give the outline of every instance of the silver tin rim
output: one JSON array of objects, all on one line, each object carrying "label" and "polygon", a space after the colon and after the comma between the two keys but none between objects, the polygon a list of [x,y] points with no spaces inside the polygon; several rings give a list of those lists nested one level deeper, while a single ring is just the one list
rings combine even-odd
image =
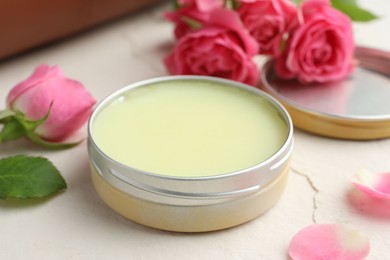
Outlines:
[{"label": "silver tin rim", "polygon": [[[293,146],[293,125],[290,116],[285,108],[274,98],[268,94],[254,87],[233,81],[214,77],[202,76],[166,76],[137,82],[124,87],[116,91],[99,102],[92,114],[88,123],[88,151],[91,165],[97,172],[104,179],[113,186],[127,193],[142,199],[171,204],[180,205],[200,205],[218,203],[225,201],[234,199],[257,191],[266,186],[280,174],[288,165]],[[280,149],[268,159],[246,169],[230,173],[225,174],[201,177],[180,177],[157,174],[134,168],[120,163],[114,160],[104,153],[97,145],[93,139],[92,129],[92,125],[99,112],[113,100],[132,89],[166,81],[184,81],[182,80],[194,81],[192,80],[220,83],[232,87],[237,87],[260,95],[277,108],[280,115],[285,121],[288,129],[288,134],[284,143]]]}]

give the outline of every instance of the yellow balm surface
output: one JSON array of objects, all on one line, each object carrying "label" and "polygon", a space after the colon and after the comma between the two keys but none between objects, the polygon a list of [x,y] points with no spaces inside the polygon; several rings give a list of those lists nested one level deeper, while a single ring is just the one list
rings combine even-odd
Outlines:
[{"label": "yellow balm surface", "polygon": [[92,136],[97,145],[106,155],[123,164],[145,171],[157,174],[182,177],[194,177],[218,175],[245,169],[255,165],[265,160],[274,154],[285,142],[288,134],[288,129],[286,123],[271,103],[264,98],[244,89],[211,82],[195,81],[177,81],[163,82],[137,88],[130,90],[104,107],[96,117],[92,125]]}]

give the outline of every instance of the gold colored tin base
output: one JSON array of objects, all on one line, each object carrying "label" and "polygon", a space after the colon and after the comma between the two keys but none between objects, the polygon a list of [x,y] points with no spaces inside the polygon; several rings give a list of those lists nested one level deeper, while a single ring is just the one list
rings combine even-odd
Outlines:
[{"label": "gold colored tin base", "polygon": [[253,219],[260,215],[272,207],[279,199],[287,183],[289,166],[287,165],[275,179],[262,189],[249,195],[218,204],[194,206],[184,206],[156,203],[152,201],[147,201],[126,193],[114,187],[103,179],[97,172],[95,168],[91,164],[91,175],[93,183],[97,192],[106,204],[121,215],[137,223],[147,226],[168,231],[185,232],[203,232],[223,229],[235,226],[244,223]]},{"label": "gold colored tin base", "polygon": [[372,120],[368,123],[360,120],[347,120],[308,112],[304,112],[301,110],[290,105],[282,100],[280,101],[285,107],[288,110],[293,122],[294,126],[311,133],[327,137],[354,140],[367,140],[389,138],[390,136],[390,120]]}]

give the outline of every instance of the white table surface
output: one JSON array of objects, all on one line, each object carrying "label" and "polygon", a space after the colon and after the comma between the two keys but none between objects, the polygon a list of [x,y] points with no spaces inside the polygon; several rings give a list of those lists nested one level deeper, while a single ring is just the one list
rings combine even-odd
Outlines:
[{"label": "white table surface", "polygon": [[[390,139],[369,141],[347,141],[324,138],[296,130],[289,183],[278,204],[265,214],[250,222],[237,227],[217,232],[198,234],[186,234],[166,232],[141,226],[119,216],[104,204],[93,189],[88,170],[88,158],[85,142],[74,149],[56,152],[40,149],[23,140],[0,145],[0,157],[24,153],[47,156],[60,170],[67,182],[68,189],[54,198],[40,202],[19,202],[0,201],[0,259],[222,259],[287,259],[287,249],[292,236],[301,229],[313,223],[342,223],[349,224],[369,235],[372,249],[368,259],[390,260],[390,205],[367,200],[357,203],[352,194],[351,178],[359,168],[366,168],[376,172],[390,172]],[[0,63],[0,109],[5,108],[5,98],[10,88],[30,74],[39,63],[58,64],[68,77],[81,80],[98,101],[120,87],[144,79],[167,75],[161,61],[171,48],[173,42],[172,25],[162,19],[162,14],[169,6],[163,5],[108,24],[72,38]],[[381,19],[365,24],[355,24],[355,36],[357,44],[379,48],[390,51],[390,0],[360,0],[361,4],[380,15]]]}]

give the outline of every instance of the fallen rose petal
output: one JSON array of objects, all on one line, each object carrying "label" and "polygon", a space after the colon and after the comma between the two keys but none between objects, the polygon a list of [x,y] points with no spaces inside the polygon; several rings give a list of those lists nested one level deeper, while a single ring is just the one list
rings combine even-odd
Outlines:
[{"label": "fallen rose petal", "polygon": [[357,189],[351,189],[347,194],[348,207],[349,206],[353,208],[350,208],[360,215],[363,215],[367,217],[374,218],[378,220],[386,220],[384,221],[390,220],[390,200],[377,199],[376,197],[367,196],[366,194]]},{"label": "fallen rose petal", "polygon": [[380,199],[390,200],[390,172],[381,174],[375,174],[367,170],[362,169],[364,170],[360,170],[352,180],[352,184],[359,190],[366,194],[366,195]]},{"label": "fallen rose petal", "polygon": [[344,224],[313,224],[299,231],[292,239],[289,248],[289,256],[294,260],[308,260],[321,259],[344,260],[355,260],[364,259],[369,254],[370,248],[369,238],[364,234]]}]

